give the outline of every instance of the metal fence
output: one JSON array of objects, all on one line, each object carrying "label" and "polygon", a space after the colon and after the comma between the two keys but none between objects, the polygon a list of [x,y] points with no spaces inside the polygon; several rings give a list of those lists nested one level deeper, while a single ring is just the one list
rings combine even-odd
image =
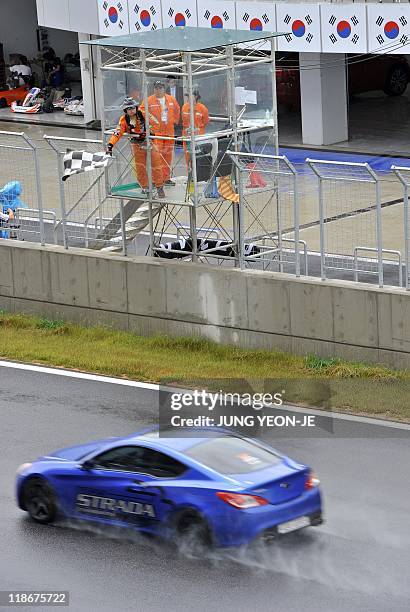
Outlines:
[{"label": "metal fence", "polygon": [[126,253],[126,235],[125,220],[126,204],[120,199],[114,198],[107,194],[106,183],[107,177],[103,167],[89,172],[82,172],[65,178],[64,157],[69,151],[77,151],[93,153],[101,153],[105,148],[102,140],[56,137],[45,135],[45,139],[56,154],[57,159],[61,217],[56,224],[56,232],[62,233],[62,241],[65,247],[82,247],[92,249]]},{"label": "metal fence", "polygon": [[[231,184],[239,196],[239,203],[220,198],[195,209],[197,239],[213,245],[208,252],[198,251],[197,261],[290,273],[358,281],[375,282],[381,285],[403,285],[410,290],[410,214],[409,207],[410,167],[392,167],[391,173],[376,174],[367,164],[308,159],[304,165],[293,165],[286,157],[245,152],[230,152],[235,165]],[[66,248],[81,247],[115,252],[145,254],[165,247],[157,244],[159,235],[171,243],[189,240],[192,226],[189,207],[153,203],[132,197],[110,187],[110,170],[99,169],[74,175],[63,181],[64,170],[63,159],[68,150],[100,152],[104,149],[103,140],[45,137],[49,147],[39,148],[24,133],[0,132],[0,210],[4,211],[13,200],[14,218],[7,223],[1,221],[0,236],[37,242],[63,244]],[[43,210],[39,156],[55,154],[53,165],[46,161],[47,169],[59,167],[49,190],[50,176],[44,172],[48,184],[43,185],[54,210]],[[128,149],[122,150],[119,144],[112,163],[126,168]],[[180,259],[195,259],[181,248]]]},{"label": "metal fence", "polygon": [[318,199],[321,279],[325,279],[329,270],[351,271],[357,281],[359,273],[367,274],[377,274],[379,286],[383,286],[383,260],[380,179],[367,163],[355,163],[306,159],[318,179]]},{"label": "metal fence", "polygon": [[410,290],[410,222],[409,199],[410,175],[410,167],[404,167],[392,166],[392,170],[400,181],[403,187],[403,219],[404,241],[404,251],[405,273],[405,286],[407,290]]},{"label": "metal fence", "polygon": [[13,211],[14,218],[8,223],[2,221],[2,228],[4,236],[10,238],[31,239],[34,235],[43,245],[45,241],[44,220],[38,152],[36,145],[23,133],[0,131],[0,211]]},{"label": "metal fence", "polygon": [[280,156],[231,152],[230,154],[238,170],[238,190],[240,199],[239,214],[239,255],[241,267],[251,267],[258,263],[265,269],[277,270],[281,272],[292,272],[299,276],[301,268],[301,247],[304,254],[304,270],[306,274],[308,265],[306,243],[300,239],[298,196],[297,191],[298,182],[296,170],[285,156]]}]

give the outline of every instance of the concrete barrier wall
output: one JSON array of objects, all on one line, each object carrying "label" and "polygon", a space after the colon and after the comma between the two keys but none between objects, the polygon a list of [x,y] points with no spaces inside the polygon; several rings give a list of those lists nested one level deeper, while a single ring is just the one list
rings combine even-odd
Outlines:
[{"label": "concrete barrier wall", "polygon": [[0,244],[0,308],[7,311],[31,313],[88,324],[101,324],[134,331],[139,334],[162,334],[206,337],[222,343],[252,348],[271,348],[297,353],[382,363],[396,367],[410,367],[410,293],[394,288],[387,290],[363,284],[307,278],[297,279],[291,275],[253,271],[245,271],[147,258],[127,258],[54,246],[42,247],[36,244],[2,240]]}]

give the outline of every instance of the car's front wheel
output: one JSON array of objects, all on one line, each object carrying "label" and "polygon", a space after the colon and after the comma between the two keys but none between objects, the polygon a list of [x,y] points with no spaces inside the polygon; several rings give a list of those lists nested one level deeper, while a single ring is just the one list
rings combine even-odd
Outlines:
[{"label": "car's front wheel", "polygon": [[55,520],[57,513],[57,507],[54,494],[52,488],[42,478],[32,478],[24,485],[23,496],[23,503],[30,517],[35,521],[42,524],[46,524]]},{"label": "car's front wheel", "polygon": [[8,106],[6,98],[2,97],[1,99],[0,97],[0,108],[6,108]]},{"label": "car's front wheel", "polygon": [[402,95],[405,91],[407,87],[409,79],[409,74],[405,67],[399,64],[398,64],[392,68],[387,78],[384,90],[385,93],[390,96],[397,96]]}]

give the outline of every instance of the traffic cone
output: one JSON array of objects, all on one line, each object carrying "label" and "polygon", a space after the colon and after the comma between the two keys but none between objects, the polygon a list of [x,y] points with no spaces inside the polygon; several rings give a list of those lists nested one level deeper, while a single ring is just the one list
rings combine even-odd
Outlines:
[{"label": "traffic cone", "polygon": [[266,182],[260,172],[256,170],[256,165],[258,165],[254,162],[247,165],[247,169],[249,170],[249,182],[246,186],[246,188],[262,188],[267,186]]}]

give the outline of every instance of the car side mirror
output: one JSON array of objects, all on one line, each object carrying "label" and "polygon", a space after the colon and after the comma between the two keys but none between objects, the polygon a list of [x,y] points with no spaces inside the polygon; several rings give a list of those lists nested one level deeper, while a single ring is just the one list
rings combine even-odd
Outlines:
[{"label": "car side mirror", "polygon": [[86,461],[82,463],[81,468],[88,471],[88,470],[92,470],[96,465],[95,461],[91,459],[90,460],[86,460]]}]

